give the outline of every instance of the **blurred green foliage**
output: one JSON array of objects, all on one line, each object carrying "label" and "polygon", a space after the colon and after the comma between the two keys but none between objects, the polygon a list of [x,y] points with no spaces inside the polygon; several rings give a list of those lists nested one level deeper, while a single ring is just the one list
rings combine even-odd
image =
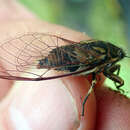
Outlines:
[{"label": "blurred green foliage", "polygon": [[[126,50],[127,55],[128,53],[128,40],[126,32],[127,26],[126,22],[124,18],[124,13],[122,9],[122,7],[118,0],[66,0],[36,0],[38,1],[30,0],[18,0],[21,2],[28,8],[33,12],[40,18],[44,20],[49,22],[63,25],[79,31],[84,32],[90,36],[96,39],[99,39],[112,42],[112,43],[117,45],[123,48]],[[129,84],[130,84],[130,76],[129,78],[130,70],[130,59],[125,58],[122,62],[121,60],[121,70],[120,77],[121,77],[125,80],[125,84],[122,88],[126,91],[130,91]],[[113,82],[107,79],[106,82],[108,86],[110,86],[115,89]],[[130,96],[130,92],[126,94],[128,95],[126,96]]]}]

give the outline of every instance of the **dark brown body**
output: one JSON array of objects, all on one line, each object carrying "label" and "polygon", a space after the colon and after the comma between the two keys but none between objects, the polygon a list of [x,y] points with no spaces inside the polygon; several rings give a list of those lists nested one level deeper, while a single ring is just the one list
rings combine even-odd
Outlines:
[{"label": "dark brown body", "polygon": [[[119,78],[111,77],[110,77],[111,73],[109,76],[108,72],[110,68],[114,66],[115,69],[113,70],[112,68],[112,74],[118,67],[115,68],[115,67],[115,63],[124,58],[125,54],[122,49],[110,43],[102,41],[91,40],[89,41],[81,41],[80,43],[74,44],[58,47],[54,49],[49,52],[48,56],[43,59],[39,60],[39,68],[52,68],[55,70],[67,72],[73,72],[80,71],[85,69],[89,72],[86,74],[94,73],[98,73],[102,72],[107,76],[113,80],[119,83],[119,87],[123,85],[123,81],[119,80],[117,79]],[[116,65],[116,66],[120,66],[118,65]]]}]

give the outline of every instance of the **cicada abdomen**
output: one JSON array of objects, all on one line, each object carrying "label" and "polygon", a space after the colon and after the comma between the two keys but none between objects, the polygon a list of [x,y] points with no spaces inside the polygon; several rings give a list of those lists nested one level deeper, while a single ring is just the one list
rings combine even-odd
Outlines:
[{"label": "cicada abdomen", "polygon": [[75,52],[75,46],[73,45],[69,46],[71,45],[67,46],[64,46],[53,49],[51,50],[53,51],[50,51],[48,56],[43,59],[39,60],[38,68],[53,68],[55,70],[62,71],[73,72],[77,70],[80,66],[81,62],[79,58],[77,56]]}]

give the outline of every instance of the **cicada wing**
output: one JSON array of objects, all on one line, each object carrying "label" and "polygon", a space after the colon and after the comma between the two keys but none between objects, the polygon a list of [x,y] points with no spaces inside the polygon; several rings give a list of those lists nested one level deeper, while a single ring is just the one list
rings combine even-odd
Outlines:
[{"label": "cicada wing", "polygon": [[[21,36],[17,37],[6,42],[0,44],[0,61],[2,65],[0,68],[0,77],[1,79],[3,75],[3,78],[7,77],[7,79],[21,80],[21,74],[28,78],[39,78],[48,76],[48,75],[52,77],[57,75],[58,73],[61,74],[61,72],[54,72],[52,76],[51,70],[52,71],[54,71],[54,68],[45,68],[39,69],[37,68],[40,59],[44,59],[48,55],[51,50],[60,46],[66,45],[67,44],[71,44],[69,40],[64,39],[54,35],[41,33],[31,33],[29,34],[25,34]],[[4,66],[5,69],[4,70],[2,66]]]}]

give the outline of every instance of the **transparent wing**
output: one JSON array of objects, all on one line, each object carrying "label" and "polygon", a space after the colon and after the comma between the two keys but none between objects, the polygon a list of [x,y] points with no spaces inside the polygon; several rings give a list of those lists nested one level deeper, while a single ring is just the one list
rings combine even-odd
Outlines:
[{"label": "transparent wing", "polygon": [[[60,46],[70,44],[74,41],[70,41],[60,37],[54,35],[41,33],[31,33],[29,34],[25,34],[21,36],[15,38],[6,42],[0,44],[0,63],[3,65],[1,66],[0,67],[0,78],[2,78],[14,80],[26,80],[45,79],[48,77],[56,78],[57,77],[60,75],[64,76],[65,75],[60,73],[62,72],[54,72],[54,69],[50,68],[45,68],[39,69],[37,68],[40,59],[44,59],[48,55],[51,50]],[[3,69],[3,67],[1,67],[4,66],[5,69]],[[22,77],[21,75],[22,72]]]}]

